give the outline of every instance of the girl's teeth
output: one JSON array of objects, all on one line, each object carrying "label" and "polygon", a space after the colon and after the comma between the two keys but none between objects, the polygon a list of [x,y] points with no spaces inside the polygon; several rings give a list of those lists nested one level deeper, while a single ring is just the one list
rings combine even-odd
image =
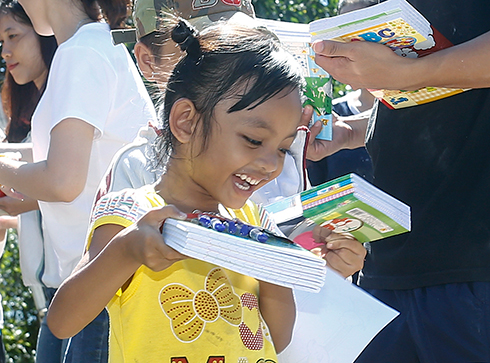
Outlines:
[{"label": "girl's teeth", "polygon": [[240,189],[246,191],[250,189],[250,185],[246,184],[248,185],[244,185],[237,183],[234,184]]},{"label": "girl's teeth", "polygon": [[237,174],[235,175],[241,179],[241,180],[245,181],[250,184],[253,185],[257,185],[258,183],[258,181],[246,175],[242,174]]}]

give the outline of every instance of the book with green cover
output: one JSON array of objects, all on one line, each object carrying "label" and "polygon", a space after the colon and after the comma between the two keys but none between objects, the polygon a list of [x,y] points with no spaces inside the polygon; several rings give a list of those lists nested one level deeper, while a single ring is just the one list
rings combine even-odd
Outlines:
[{"label": "book with green cover", "polygon": [[[410,214],[410,207],[402,202],[382,191],[355,174],[348,174],[315,187],[299,194],[299,198],[301,202],[302,214],[305,219],[296,226],[288,237],[294,240],[302,235],[311,231],[316,224],[331,230],[336,233],[352,236],[360,242],[370,242],[410,231],[411,227]],[[284,211],[278,207],[280,202],[264,207],[274,215],[285,215]],[[294,208],[298,208],[296,204]]]}]

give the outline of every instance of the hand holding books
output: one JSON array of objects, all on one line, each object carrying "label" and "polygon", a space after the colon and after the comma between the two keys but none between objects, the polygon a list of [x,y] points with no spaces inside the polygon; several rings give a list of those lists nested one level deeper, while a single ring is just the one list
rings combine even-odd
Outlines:
[{"label": "hand holding books", "polygon": [[[316,53],[315,62],[331,74],[336,80],[349,84],[354,88],[367,88],[376,97],[388,107],[394,109],[419,105],[460,93],[467,89],[455,88],[444,88],[450,85],[425,80],[424,74],[434,73],[434,69],[423,62],[417,61],[416,59],[452,46],[450,42],[440,33],[413,7],[405,0],[390,0],[373,6],[330,18],[320,19],[309,24],[312,41],[321,40],[334,40],[314,43],[313,48]],[[347,44],[338,44],[343,41]]]}]

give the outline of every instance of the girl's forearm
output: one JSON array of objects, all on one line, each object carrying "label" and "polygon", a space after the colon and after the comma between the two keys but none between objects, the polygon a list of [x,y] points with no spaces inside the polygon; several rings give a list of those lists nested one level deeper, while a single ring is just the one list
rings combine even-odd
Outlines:
[{"label": "girl's forearm", "polygon": [[293,294],[291,289],[261,281],[259,281],[259,304],[261,313],[267,324],[270,330],[275,347],[278,353],[285,349],[291,340],[296,314],[296,309]]},{"label": "girl's forearm", "polygon": [[125,282],[129,280],[139,266],[127,252],[124,246],[127,236],[123,233],[118,235],[91,261],[89,261],[89,254],[86,254],[75,271],[59,288],[48,310],[47,321],[50,329],[54,335],[61,339],[73,336],[79,332],[99,314]]}]

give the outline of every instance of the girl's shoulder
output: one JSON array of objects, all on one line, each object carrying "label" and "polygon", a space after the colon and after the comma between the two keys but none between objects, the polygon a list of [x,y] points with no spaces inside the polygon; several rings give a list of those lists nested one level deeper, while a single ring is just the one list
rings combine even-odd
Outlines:
[{"label": "girl's shoulder", "polygon": [[62,61],[73,65],[80,66],[87,62],[90,66],[102,63],[106,67],[111,67],[115,61],[120,62],[126,62],[128,57],[127,51],[124,45],[114,45],[111,38],[110,29],[106,23],[88,23],[80,28],[71,38],[60,44],[55,54],[54,62],[59,61],[58,58],[64,59]]},{"label": "girl's shoulder", "polygon": [[95,205],[92,214],[91,223],[106,217],[115,218],[121,218],[133,223],[134,223],[151,209],[165,204],[163,200],[155,191],[152,185],[147,185],[137,189],[124,189],[120,191],[109,193],[99,199]]}]

